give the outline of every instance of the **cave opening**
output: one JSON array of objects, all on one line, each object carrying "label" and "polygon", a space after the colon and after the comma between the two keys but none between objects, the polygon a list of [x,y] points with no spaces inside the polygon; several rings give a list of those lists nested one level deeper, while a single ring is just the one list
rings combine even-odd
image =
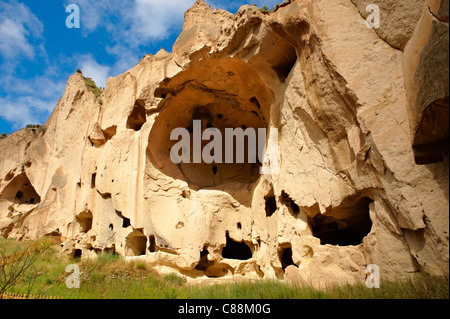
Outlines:
[{"label": "cave opening", "polygon": [[135,230],[127,236],[125,240],[125,255],[128,256],[139,256],[146,255],[147,239],[147,238],[143,233],[143,232],[139,230]]},{"label": "cave opening", "polygon": [[265,203],[265,207],[266,217],[271,217],[277,210],[278,209],[276,199],[275,197],[273,187],[270,192],[264,197]]},{"label": "cave opening", "polygon": [[244,241],[238,242],[230,238],[228,231],[227,230],[226,237],[226,246],[223,248],[222,253],[222,257],[227,259],[246,260],[251,259],[252,257],[252,253],[251,249]]},{"label": "cave opening", "polygon": [[140,131],[142,127],[146,122],[146,117],[145,102],[141,100],[137,100],[135,104],[133,109],[128,117],[126,125],[127,130],[128,129],[132,129],[135,131]]},{"label": "cave opening", "polygon": [[11,179],[0,195],[0,199],[4,199],[19,204],[40,204],[41,199],[25,173],[23,173]]},{"label": "cave opening", "polygon": [[206,271],[209,266],[208,255],[208,251],[206,247],[204,247],[202,251],[200,253],[200,258],[199,262],[195,268],[196,269],[202,271]]},{"label": "cave opening", "polygon": [[[285,39],[281,37],[277,37],[276,42],[276,48],[271,50],[268,54],[267,59],[271,66],[271,67],[276,74],[280,83],[285,83],[296,63],[298,59],[297,53],[295,47],[292,45]],[[267,47],[266,50],[270,50]]]},{"label": "cave opening", "polygon": [[131,226],[131,222],[129,218],[123,217],[123,219],[122,228],[126,228],[130,226]]},{"label": "cave opening", "polygon": [[[225,58],[216,58],[203,61],[190,69],[162,82],[155,90],[155,96],[159,97],[167,93],[167,98],[161,101],[159,113],[149,135],[149,146],[147,150],[147,158],[166,175],[185,181],[193,189],[222,186],[233,182],[248,184],[252,184],[260,178],[261,157],[259,153],[260,145],[268,139],[267,129],[270,118],[270,110],[274,97],[273,91],[253,67],[239,59]],[[174,157],[183,159],[173,161]],[[184,140],[190,142],[185,145]]]},{"label": "cave opening", "polygon": [[131,226],[131,222],[129,218],[124,217],[121,212],[116,210],[117,211],[115,211],[118,216],[122,219],[122,228],[129,228],[127,227]]},{"label": "cave opening", "polygon": [[116,135],[117,131],[117,127],[116,125],[112,125],[114,126],[109,127],[102,131],[104,135],[106,142],[110,140]]},{"label": "cave opening", "polygon": [[92,229],[93,217],[92,213],[89,211],[79,214],[76,218],[76,220],[80,226],[80,232],[82,233],[86,233],[90,230]]},{"label": "cave opening", "polygon": [[91,174],[91,189],[95,189],[96,185],[96,178],[97,174],[96,173],[92,173],[94,174]]},{"label": "cave opening", "polygon": [[[251,183],[257,180],[261,164],[258,157],[258,143],[262,132],[258,129],[266,127],[259,117],[250,112],[231,111],[227,118],[216,115],[219,110],[223,110],[226,106],[219,102],[201,106],[197,106],[193,108],[181,128],[186,128],[188,136],[172,136],[168,148],[171,152],[169,157],[173,162],[173,156],[179,156],[182,160],[177,164],[182,173],[184,178],[192,187],[196,186],[200,188],[221,185],[233,180],[247,183]],[[189,137],[186,148],[182,142]],[[266,134],[260,138],[266,141]]]},{"label": "cave opening", "polygon": [[288,209],[291,215],[295,216],[293,217],[298,217],[300,213],[300,208],[290,196],[284,191],[282,191],[280,198],[280,202],[285,205]]},{"label": "cave opening", "polygon": [[285,270],[288,266],[292,265],[297,266],[294,262],[292,256],[292,248],[289,244],[289,246],[281,249],[278,253],[280,261],[282,265],[282,269]]},{"label": "cave opening", "polygon": [[154,235],[150,235],[149,238],[149,252],[153,253],[156,252],[157,245],[156,244],[156,239]]},{"label": "cave opening", "polygon": [[347,203],[345,203],[325,214],[318,214],[313,218],[308,218],[314,236],[320,239],[322,245],[349,246],[356,246],[362,244],[363,240],[370,232],[372,228],[372,221],[370,217],[369,205],[374,201],[370,198],[366,197],[362,197],[357,199],[352,199]]},{"label": "cave opening", "polygon": [[421,165],[425,165],[438,163],[444,161],[444,158],[448,158],[449,150],[449,96],[432,102],[420,115],[414,134],[413,147],[416,164]]},{"label": "cave opening", "polygon": [[72,252],[72,258],[75,259],[80,259],[82,256],[82,250],[80,249],[74,249]]}]

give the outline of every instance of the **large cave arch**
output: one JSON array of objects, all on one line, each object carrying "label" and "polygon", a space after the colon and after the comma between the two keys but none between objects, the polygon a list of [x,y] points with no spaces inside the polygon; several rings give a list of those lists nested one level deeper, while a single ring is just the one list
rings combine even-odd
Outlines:
[{"label": "large cave arch", "polygon": [[[255,69],[239,59],[225,58],[212,58],[201,62],[171,79],[165,79],[155,91],[155,95],[164,99],[159,106],[159,112],[149,136],[148,156],[155,166],[168,176],[185,181],[193,188],[197,189],[225,184],[231,181],[238,181],[244,183],[253,183],[259,176],[260,160],[255,162],[248,157],[249,141],[255,141],[249,134],[244,140],[244,163],[237,163],[237,159],[230,163],[225,163],[226,141],[226,129],[238,129],[245,133],[253,129],[256,134],[256,142],[261,135],[264,141],[268,135],[262,136],[265,131],[257,129],[267,129],[270,125],[270,107],[274,99],[274,94]],[[218,130],[222,139],[222,162],[206,163],[203,158],[197,163],[192,159],[194,150],[195,137],[193,128],[194,120],[201,121],[201,133],[210,127]],[[170,153],[177,141],[170,138],[172,131],[178,128],[185,129],[190,133],[190,143],[191,159],[190,163],[183,162],[176,165],[171,159]],[[201,142],[202,150],[211,140]]]},{"label": "large cave arch", "polygon": [[16,176],[15,176],[3,190],[0,196],[0,200],[5,199],[17,204],[39,204],[41,200],[40,196],[36,191],[25,172],[21,174]]}]

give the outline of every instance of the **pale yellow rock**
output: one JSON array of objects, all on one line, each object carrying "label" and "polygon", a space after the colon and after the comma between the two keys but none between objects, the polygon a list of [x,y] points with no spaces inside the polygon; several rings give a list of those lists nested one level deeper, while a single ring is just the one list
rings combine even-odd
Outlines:
[{"label": "pale yellow rock", "polygon": [[[155,55],[147,55],[134,67],[123,74],[108,80],[100,102],[87,89],[81,74],[71,75],[63,96],[42,131],[22,130],[0,140],[0,227],[2,237],[22,239],[53,236],[61,239],[63,252],[84,258],[93,258],[101,252],[115,252],[131,260],[143,261],[163,273],[178,272],[190,281],[242,278],[278,278],[322,288],[335,284],[364,284],[366,267],[370,264],[379,265],[384,280],[417,272],[439,274],[448,273],[448,159],[431,165],[416,165],[413,149],[407,81],[408,46],[404,53],[379,38],[386,34],[389,41],[411,42],[415,49],[420,49],[414,22],[420,0],[410,7],[400,6],[409,13],[392,10],[381,31],[369,29],[359,11],[365,2],[348,0],[324,1],[301,0],[286,2],[272,14],[264,13],[255,6],[244,6],[235,14],[211,8],[203,0],[198,0],[185,16],[186,22],[171,54],[162,50]],[[270,128],[278,130],[278,155],[278,170],[269,175],[260,175],[257,164],[175,164],[170,160],[171,132],[174,128],[191,128],[193,119],[203,119],[203,128],[214,126],[223,133],[226,128]],[[380,8],[393,8],[393,1],[380,1]],[[408,29],[397,30],[396,25],[408,25]]]}]

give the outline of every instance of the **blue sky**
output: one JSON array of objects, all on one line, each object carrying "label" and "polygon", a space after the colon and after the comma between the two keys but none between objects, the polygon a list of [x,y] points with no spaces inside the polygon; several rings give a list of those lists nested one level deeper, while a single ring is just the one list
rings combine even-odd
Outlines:
[{"label": "blue sky", "polygon": [[[85,76],[92,77],[100,87],[104,87],[108,76],[117,76],[135,65],[145,55],[150,53],[154,54],[162,48],[169,52],[182,29],[185,11],[194,4],[195,0],[105,0],[99,1],[81,0],[0,0],[0,131],[9,134],[29,124],[43,124],[47,120],[63,93],[69,76],[80,68]],[[206,0],[212,7],[224,9],[234,13],[244,4],[255,4],[271,8],[282,0]],[[66,28],[66,20],[69,15],[65,7],[70,4],[77,4],[80,9],[80,28]]]}]

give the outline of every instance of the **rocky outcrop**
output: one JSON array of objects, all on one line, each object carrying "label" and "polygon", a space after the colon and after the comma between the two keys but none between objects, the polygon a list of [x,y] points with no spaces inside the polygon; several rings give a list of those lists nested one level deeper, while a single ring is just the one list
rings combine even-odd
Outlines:
[{"label": "rocky outcrop", "polygon": [[[321,286],[325,284],[364,282],[366,265],[378,264],[382,278],[395,278],[418,272],[437,274],[448,273],[448,154],[431,164],[417,165],[413,145],[414,128],[424,105],[442,97],[441,91],[428,92],[433,87],[449,88],[439,70],[423,67],[439,58],[445,46],[440,41],[436,50],[424,49],[436,43],[433,31],[422,40],[422,21],[412,24],[390,10],[390,20],[416,27],[399,37],[397,27],[375,30],[367,27],[361,13],[362,1],[338,0],[332,3],[306,0],[289,1],[269,15],[254,6],[244,6],[235,14],[213,8],[198,0],[185,16],[185,25],[172,54],[164,51],[144,57],[134,68],[108,81],[100,102],[87,90],[81,73],[71,75],[65,92],[45,126],[47,131],[32,135],[26,129],[0,140],[0,146],[7,151],[0,154],[0,228],[4,237],[21,239],[57,236],[66,252],[85,258],[112,251],[127,257],[143,259],[161,271],[176,271],[190,278],[240,276],[254,278],[288,278]],[[249,161],[238,164],[213,163],[175,164],[170,158],[171,133],[174,128],[189,128],[195,118],[222,132],[227,128],[270,128],[279,130],[278,141],[266,136],[270,144],[278,145],[278,169],[269,175],[260,175],[259,166]],[[437,82],[422,86],[413,81],[433,75]],[[380,9],[391,8],[392,1],[381,1]],[[390,42],[398,39],[405,51],[399,50]],[[441,28],[438,33],[445,32],[445,22],[432,21]],[[425,4],[417,0],[415,5],[426,10]],[[434,94],[432,99],[420,99],[428,94]],[[417,50],[426,50],[428,54],[416,54]]]},{"label": "rocky outcrop", "polygon": [[413,142],[416,164],[428,164],[442,161],[444,157],[448,157],[449,115],[449,67],[447,62],[449,58],[449,16],[448,12],[449,0],[444,1],[428,1],[424,7],[415,34],[405,49],[404,66],[407,94],[411,106],[409,110],[411,128],[413,132]]}]

